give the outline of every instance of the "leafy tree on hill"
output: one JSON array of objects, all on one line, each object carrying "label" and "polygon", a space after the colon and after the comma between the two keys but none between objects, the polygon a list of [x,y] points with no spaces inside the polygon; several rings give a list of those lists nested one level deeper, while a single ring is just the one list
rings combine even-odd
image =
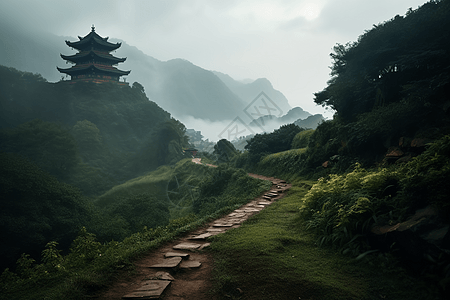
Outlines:
[{"label": "leafy tree on hill", "polygon": [[220,139],[214,146],[214,151],[213,153],[218,157],[217,159],[219,163],[223,163],[231,161],[232,158],[239,153],[236,149],[232,143],[225,139]]},{"label": "leafy tree on hill", "polygon": [[73,169],[78,162],[78,154],[76,141],[69,132],[60,125],[36,119],[23,124],[14,129],[4,130],[0,132],[0,145],[3,151],[17,153],[28,158],[51,174],[59,178],[67,178],[69,173],[71,173]]},{"label": "leafy tree on hill", "polygon": [[271,133],[256,134],[248,143],[244,148],[248,151],[250,155],[250,159],[252,163],[257,163],[262,156],[267,154],[279,152],[284,151],[291,149],[291,145],[294,138],[298,132],[305,130],[294,124],[288,124],[282,126]]},{"label": "leafy tree on hill", "polygon": [[368,112],[378,107],[407,98],[419,93],[420,97],[412,97],[414,101],[428,101],[442,103],[444,99],[448,99],[450,72],[448,68],[450,61],[448,54],[450,50],[450,32],[442,28],[450,28],[450,1],[446,0],[428,2],[415,11],[410,10],[405,17],[398,16],[384,23],[377,25],[359,37],[358,41],[344,45],[339,44],[334,47],[334,51],[331,55],[333,62],[331,69],[332,78],[324,90],[315,94],[315,103],[325,106],[329,106],[336,110],[338,116],[348,121],[353,120],[357,114]]},{"label": "leafy tree on hill", "polygon": [[81,226],[88,222],[89,216],[89,209],[86,201],[82,196],[79,190],[67,184],[58,182],[55,178],[20,156],[13,154],[0,153],[0,228],[2,244],[0,248],[1,258],[1,267],[5,267],[12,263],[24,252],[29,253],[38,257],[40,252],[47,242],[53,240],[59,242],[62,246],[67,248]]}]

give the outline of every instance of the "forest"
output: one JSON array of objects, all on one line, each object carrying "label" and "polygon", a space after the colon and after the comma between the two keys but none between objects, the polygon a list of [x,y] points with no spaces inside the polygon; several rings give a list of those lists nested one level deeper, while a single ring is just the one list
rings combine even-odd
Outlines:
[{"label": "forest", "polygon": [[[9,299],[20,299],[21,291],[42,285],[44,292],[67,296],[75,290],[70,299],[76,299],[106,284],[101,277],[127,267],[136,256],[255,197],[270,186],[267,182],[247,177],[247,172],[282,178],[299,185],[305,180],[313,182],[297,210],[298,218],[317,239],[318,246],[333,249],[352,258],[362,259],[374,255],[393,258],[411,274],[427,274],[442,295],[448,295],[450,270],[450,213],[448,180],[450,173],[450,0],[429,2],[403,16],[397,16],[366,31],[354,42],[336,45],[331,54],[331,78],[324,89],[314,94],[315,103],[336,111],[332,120],[323,121],[316,129],[302,128],[294,124],[285,125],[269,133],[258,134],[248,141],[244,151],[239,151],[227,140],[217,141],[213,153],[198,153],[203,161],[218,164],[217,169],[191,163],[191,156],[182,151],[190,146],[184,125],[147,98],[144,88],[137,81],[131,85],[47,82],[42,76],[0,66],[0,227],[2,244],[0,248],[2,273],[0,283]],[[403,224],[422,209],[433,211],[409,232],[392,229],[394,225]],[[68,283],[57,291],[52,290],[51,283],[56,281]],[[442,233],[437,239],[425,238],[438,231]],[[393,232],[385,235],[377,234],[387,228]]]}]

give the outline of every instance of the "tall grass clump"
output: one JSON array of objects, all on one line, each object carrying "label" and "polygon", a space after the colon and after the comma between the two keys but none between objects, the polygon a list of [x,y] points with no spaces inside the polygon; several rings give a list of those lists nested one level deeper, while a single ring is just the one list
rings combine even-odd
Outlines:
[{"label": "tall grass clump", "polygon": [[346,252],[352,251],[356,255],[368,250],[367,236],[374,225],[390,225],[404,221],[408,217],[414,214],[416,210],[431,205],[437,208],[443,218],[447,219],[450,214],[450,207],[448,203],[448,197],[450,191],[447,181],[450,175],[450,136],[447,135],[433,143],[421,154],[403,165],[367,170],[357,163],[352,171],[341,175],[334,174],[321,178],[305,196],[303,205],[300,209],[301,215],[309,228],[317,233],[320,245],[330,245],[340,248]]},{"label": "tall grass clump", "polygon": [[262,174],[268,176],[276,176],[281,177],[287,180],[291,180],[295,175],[299,174],[303,166],[305,158],[305,154],[306,148],[300,149],[293,149],[264,156],[258,164],[256,171],[258,174]]},{"label": "tall grass clump", "polygon": [[401,174],[394,169],[383,168],[369,171],[356,164],[352,172],[341,175],[333,174],[319,180],[306,195],[303,204],[300,209],[302,217],[306,220],[306,226],[317,233],[320,245],[332,245],[341,249],[345,252],[351,251],[355,254],[359,254],[370,249],[365,239],[374,223],[398,221],[404,215],[404,209],[397,204],[393,199],[396,194]]}]

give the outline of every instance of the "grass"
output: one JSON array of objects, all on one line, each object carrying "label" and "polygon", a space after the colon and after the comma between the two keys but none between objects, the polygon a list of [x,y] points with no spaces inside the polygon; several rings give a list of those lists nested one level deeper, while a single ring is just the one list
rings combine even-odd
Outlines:
[{"label": "grass", "polygon": [[[318,248],[316,236],[306,230],[298,212],[307,190],[296,184],[291,190],[288,196],[270,206],[246,222],[239,228],[231,230],[224,234],[213,237],[211,247],[215,260],[214,274],[215,292],[219,298],[230,299],[380,299],[436,299],[435,292],[421,281],[408,277],[401,269],[396,269],[386,257],[368,256],[359,261],[326,248]],[[310,186],[313,182],[303,182]]]}]

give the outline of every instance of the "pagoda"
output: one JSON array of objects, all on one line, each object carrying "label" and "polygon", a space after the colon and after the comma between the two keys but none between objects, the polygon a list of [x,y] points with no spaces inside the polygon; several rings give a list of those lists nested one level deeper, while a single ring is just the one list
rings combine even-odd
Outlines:
[{"label": "pagoda", "polygon": [[68,46],[78,50],[79,52],[73,55],[68,56],[61,54],[61,57],[66,61],[75,64],[70,68],[57,68],[59,72],[70,75],[72,81],[89,81],[97,83],[108,82],[112,81],[119,82],[120,76],[128,75],[131,71],[123,71],[116,68],[114,66],[126,60],[126,58],[119,58],[112,55],[109,53],[121,47],[121,43],[111,43],[107,41],[108,37],[104,38],[97,34],[93,25],[90,33],[84,37],[78,37],[79,41],[73,42],[65,41]]}]

